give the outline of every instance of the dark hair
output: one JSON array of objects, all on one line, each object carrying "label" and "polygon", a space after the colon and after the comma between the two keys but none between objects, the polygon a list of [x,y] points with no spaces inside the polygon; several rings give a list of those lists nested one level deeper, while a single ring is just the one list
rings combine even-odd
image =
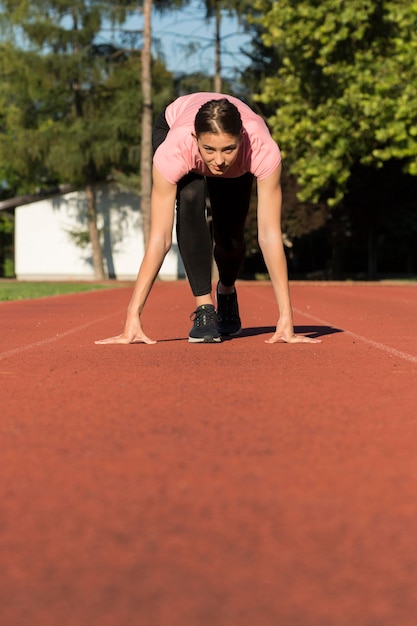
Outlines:
[{"label": "dark hair", "polygon": [[236,106],[231,103],[226,97],[218,100],[214,99],[207,102],[201,106],[196,115],[194,124],[196,136],[198,136],[204,133],[215,133],[213,134],[225,133],[235,137],[240,135],[242,128],[242,122],[240,114]]}]

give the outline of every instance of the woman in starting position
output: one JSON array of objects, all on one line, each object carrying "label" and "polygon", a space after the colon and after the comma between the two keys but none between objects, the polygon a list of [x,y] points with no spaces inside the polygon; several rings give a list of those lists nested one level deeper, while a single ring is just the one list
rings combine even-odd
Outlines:
[{"label": "woman in starting position", "polygon": [[[274,334],[266,342],[271,343],[282,341],[290,343],[320,341],[294,333],[287,269],[281,231],[281,154],[263,119],[237,98],[215,93],[193,93],[179,98],[169,105],[156,121],[153,131],[153,183],[151,199],[151,226],[149,240],[128,308],[124,331],[120,335],[97,341],[102,344],[156,343],[144,333],[141,318],[143,308],[166,255],[171,246],[175,207],[177,207],[177,238],[180,252],[196,304],[189,341],[197,343],[220,342],[222,336],[235,336],[242,330],[235,284],[245,256],[244,227],[249,208],[253,178],[257,179],[257,206],[258,240],[278,304],[279,317]],[[212,296],[212,236],[214,240],[214,258],[218,267],[219,279],[216,290],[217,312]],[[212,235],[206,217],[206,194],[210,200],[212,223]]]}]

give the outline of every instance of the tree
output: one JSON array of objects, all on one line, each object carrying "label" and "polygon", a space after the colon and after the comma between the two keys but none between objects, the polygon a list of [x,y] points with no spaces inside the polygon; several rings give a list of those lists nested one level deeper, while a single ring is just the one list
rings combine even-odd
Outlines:
[{"label": "tree", "polygon": [[206,9],[206,20],[210,20],[214,18],[215,22],[215,33],[214,40],[215,56],[214,79],[214,91],[220,93],[222,90],[222,42],[221,27],[223,14],[229,15],[235,15],[240,19],[251,7],[251,3],[247,0],[204,0],[204,4]]},{"label": "tree", "polygon": [[275,111],[270,120],[273,132],[283,146],[301,189],[300,199],[316,202],[324,199],[330,207],[340,203],[346,191],[352,167],[356,162],[377,168],[390,159],[401,159],[406,171],[417,175],[417,0],[383,0],[376,2],[358,0],[342,3],[337,0],[302,0],[296,3],[289,0],[258,0],[253,4],[262,15],[257,20],[265,30],[263,42],[276,50],[281,60],[276,75],[267,78],[258,99],[266,105],[275,107]]},{"label": "tree", "polygon": [[[22,2],[3,2],[2,21],[8,23],[10,34],[14,33],[13,27],[19,30],[22,46],[4,45],[2,74],[7,79],[2,88],[3,113],[3,135],[0,156],[16,172],[23,166],[20,179],[29,188],[45,182],[62,181],[85,186],[87,201],[88,226],[92,248],[95,275],[99,280],[105,277],[97,220],[95,189],[97,182],[106,180],[114,167],[132,169],[138,166],[138,153],[132,148],[139,143],[140,131],[134,121],[140,116],[141,97],[132,97],[132,77],[138,94],[140,59],[137,53],[118,50],[114,46],[97,44],[97,38],[105,18],[118,22],[124,20],[125,10],[103,2],[67,2],[41,1],[29,3]],[[130,90],[123,88],[128,82]]]},{"label": "tree", "polygon": [[144,24],[142,54],[142,70],[141,81],[143,101],[142,124],[141,155],[141,201],[143,232],[145,248],[149,239],[151,216],[152,161],[152,84],[151,61],[151,22],[152,0],[144,0],[143,9]]},{"label": "tree", "polygon": [[[293,2],[289,0],[257,0],[254,5],[259,14],[255,19],[264,44],[270,51],[268,58],[275,56],[275,72],[266,67],[256,96],[259,106],[267,113],[272,132],[283,151],[285,168],[298,189],[297,220],[302,206],[316,206],[325,224],[322,228],[332,248],[331,275],[337,277],[352,270],[352,259],[356,260],[355,271],[375,277],[378,266],[387,268],[391,260],[382,258],[383,251],[407,248],[404,253],[410,269],[414,257],[409,237],[404,237],[400,220],[410,225],[416,236],[416,227],[410,204],[403,195],[397,193],[395,206],[391,206],[392,217],[397,226],[388,230],[380,208],[374,204],[382,201],[377,186],[388,176],[397,189],[413,187],[408,178],[417,175],[417,3],[400,0],[338,2],[334,0]],[[362,194],[361,209],[370,219],[358,221],[358,210],[351,202],[358,202],[358,191],[365,188],[368,193]],[[358,254],[358,239],[364,239],[368,247]]]},{"label": "tree", "polygon": [[152,85],[153,80],[152,73],[152,57],[151,53],[152,41],[152,30],[151,19],[153,6],[160,11],[164,11],[170,8],[177,8],[188,3],[188,0],[175,0],[173,3],[166,0],[143,0],[142,5],[143,18],[144,22],[143,35],[141,85],[143,100],[142,124],[140,189],[142,218],[144,242],[146,248],[149,239],[151,216],[152,161],[152,134],[153,112]]}]

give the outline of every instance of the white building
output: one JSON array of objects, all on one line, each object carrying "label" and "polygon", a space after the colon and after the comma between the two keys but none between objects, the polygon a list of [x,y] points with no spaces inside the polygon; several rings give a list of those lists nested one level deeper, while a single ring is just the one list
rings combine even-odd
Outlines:
[{"label": "white building", "polygon": [[[94,274],[91,250],[91,243],[81,247],[78,242],[87,231],[87,206],[85,192],[75,191],[64,194],[60,194],[26,204],[17,205],[15,209],[15,277],[20,280],[94,280]],[[103,253],[105,264],[109,277],[121,280],[135,280],[144,252],[141,218],[138,195],[127,192],[122,192],[113,185],[99,186],[96,191],[99,226],[103,236]],[[164,262],[159,275],[160,279],[171,280],[184,277],[185,273],[179,254],[174,228],[172,247]]]}]

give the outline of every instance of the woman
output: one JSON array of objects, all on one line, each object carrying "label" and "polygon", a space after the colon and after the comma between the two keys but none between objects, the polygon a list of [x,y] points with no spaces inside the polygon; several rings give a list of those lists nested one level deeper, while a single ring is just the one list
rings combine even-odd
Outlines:
[{"label": "woman", "polygon": [[[281,158],[279,148],[272,138],[263,119],[237,98],[215,93],[196,93],[180,97],[171,103],[159,117],[153,130],[153,184],[151,200],[151,227],[149,240],[129,305],[123,333],[95,343],[156,343],[144,333],[141,321],[143,308],[171,243],[175,206],[177,206],[177,236],[179,248],[196,304],[189,341],[197,343],[221,342],[221,335],[237,335],[241,328],[235,283],[245,255],[244,226],[249,207],[253,178],[257,179],[258,205],[257,209],[258,239],[274,290],[279,310],[279,318],[275,333],[266,342],[315,342],[319,341],[294,334],[286,263],[281,234]],[[215,260],[220,274],[216,291],[217,313],[212,299],[212,239],[206,216],[206,190],[210,199]]]}]

